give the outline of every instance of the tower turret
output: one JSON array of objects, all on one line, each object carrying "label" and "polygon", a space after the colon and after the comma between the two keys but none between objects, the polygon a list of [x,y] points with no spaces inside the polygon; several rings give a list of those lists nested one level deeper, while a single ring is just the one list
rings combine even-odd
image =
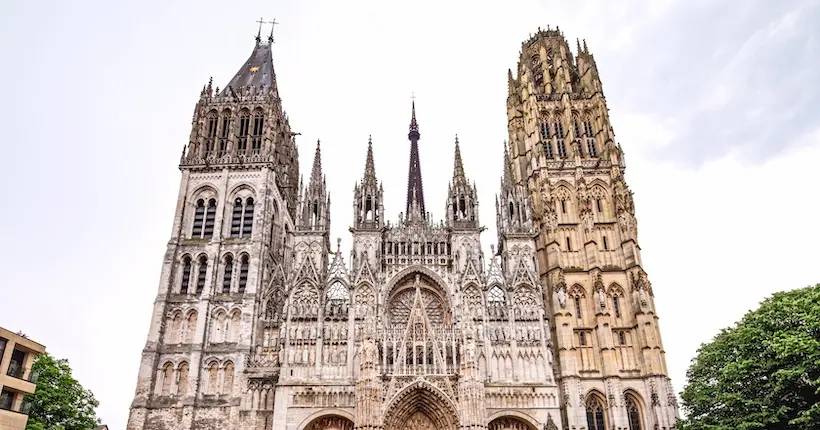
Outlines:
[{"label": "tower turret", "polygon": [[469,182],[465,174],[458,137],[456,136],[455,141],[453,177],[449,185],[446,212],[447,226],[454,229],[475,229],[479,227],[478,202],[477,194],[475,186]]},{"label": "tower turret", "polygon": [[353,228],[357,230],[379,230],[384,226],[383,191],[382,185],[377,180],[374,163],[372,145],[372,138],[369,138],[364,174],[361,181],[354,188],[354,200],[353,204],[354,226]]},{"label": "tower turret", "polygon": [[327,192],[326,180],[322,172],[321,159],[321,152],[320,141],[317,140],[315,154],[309,183],[304,187],[300,189],[298,207],[296,221],[296,229],[302,231],[329,231],[330,227],[330,199]]}]

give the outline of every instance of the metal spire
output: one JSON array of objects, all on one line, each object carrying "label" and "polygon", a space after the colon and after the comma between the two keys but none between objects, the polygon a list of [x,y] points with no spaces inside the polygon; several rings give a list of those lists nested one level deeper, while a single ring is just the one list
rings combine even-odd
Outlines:
[{"label": "metal spire", "polygon": [[410,158],[408,174],[407,200],[406,203],[406,213],[409,219],[415,201],[422,218],[426,218],[420,163],[418,143],[420,136],[418,124],[416,119],[414,99],[412,105],[412,113],[409,133],[408,137],[411,142]]}]

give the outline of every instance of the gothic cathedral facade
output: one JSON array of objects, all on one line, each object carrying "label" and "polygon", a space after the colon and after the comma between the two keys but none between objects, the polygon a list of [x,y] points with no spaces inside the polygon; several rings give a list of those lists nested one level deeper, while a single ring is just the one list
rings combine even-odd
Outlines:
[{"label": "gothic cathedral facade", "polygon": [[318,141],[308,182],[300,180],[297,146],[279,97],[271,52],[272,39],[258,37],[251,56],[223,90],[206,84],[195,109],[190,140],[180,159],[182,181],[127,430],[213,429],[260,430],[440,430],[675,429],[677,406],[667,373],[650,284],[641,266],[632,198],[623,178],[623,156],[614,139],[594,61],[585,46],[574,59],[561,33],[541,30],[523,46],[516,78],[509,74],[508,118],[510,140],[504,151],[499,192],[496,196],[497,247],[486,258],[482,250],[477,191],[462,162],[458,137],[454,143],[454,165],[442,222],[435,222],[425,207],[419,146],[421,135],[413,104],[408,135],[410,154],[405,211],[392,223],[385,218],[382,185],[377,176],[371,141],[367,142],[363,174],[352,192],[352,248],[347,256],[330,239],[330,200]]}]

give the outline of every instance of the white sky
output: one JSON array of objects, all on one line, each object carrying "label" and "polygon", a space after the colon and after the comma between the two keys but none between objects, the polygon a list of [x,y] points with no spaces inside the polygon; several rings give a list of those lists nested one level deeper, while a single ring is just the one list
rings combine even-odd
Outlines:
[{"label": "white sky", "polygon": [[258,17],[277,18],[275,62],[280,92],[299,140],[303,174],[308,175],[315,139],[322,138],[325,173],[332,193],[332,234],[348,241],[353,183],[362,175],[368,134],[373,135],[377,175],[384,182],[387,212],[394,221],[404,205],[411,92],[415,92],[421,135],[421,161],[428,210],[442,218],[447,182],[452,174],[453,136],[458,133],[467,174],[478,183],[486,250],[495,237],[493,200],[498,188],[503,140],[507,138],[505,105],[507,68],[515,68],[521,42],[539,27],[559,25],[574,48],[575,38],[585,38],[597,61],[617,137],[627,155],[627,180],[634,192],[645,266],[653,283],[674,388],[682,390],[686,369],[698,346],[735,321],[772,292],[820,282],[816,160],[820,160],[820,3],[753,1],[494,2],[482,6],[468,1],[359,2],[309,1],[150,1],[130,2],[86,1],[5,2],[0,20],[0,81],[7,85],[0,100],[0,190],[4,198],[0,258],[0,326],[25,332],[56,356],[69,359],[76,377],[100,400],[99,415],[112,429],[124,429],[171,224],[179,180],[177,165],[201,86],[211,77],[222,87],[250,55]]}]

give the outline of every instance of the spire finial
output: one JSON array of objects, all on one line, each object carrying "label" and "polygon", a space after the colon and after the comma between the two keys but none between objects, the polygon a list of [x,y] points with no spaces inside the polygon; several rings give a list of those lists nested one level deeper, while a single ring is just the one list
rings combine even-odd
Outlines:
[{"label": "spire finial", "polygon": [[273,36],[274,30],[275,25],[280,23],[274,19],[270,22],[269,23],[271,24],[271,28],[270,35],[269,34],[268,42],[272,44],[274,40]]},{"label": "spire finial", "polygon": [[[416,119],[415,104],[415,97],[414,93],[411,93],[411,118],[410,129],[411,135],[414,131],[418,135],[418,124]],[[412,137],[409,138],[412,139]],[[418,137],[415,138],[418,139]]]},{"label": "spire finial", "polygon": [[258,43],[262,42],[261,41],[261,30],[262,26],[265,22],[263,17],[260,17],[260,20],[255,22],[259,23],[258,34],[257,32],[256,41]]},{"label": "spire finial", "polygon": [[583,39],[583,46],[584,52],[588,54],[588,49],[587,44],[585,39]]},{"label": "spire finial", "polygon": [[337,248],[336,253],[339,254],[340,254],[340,250],[341,242],[342,241],[341,237],[337,237]]}]

